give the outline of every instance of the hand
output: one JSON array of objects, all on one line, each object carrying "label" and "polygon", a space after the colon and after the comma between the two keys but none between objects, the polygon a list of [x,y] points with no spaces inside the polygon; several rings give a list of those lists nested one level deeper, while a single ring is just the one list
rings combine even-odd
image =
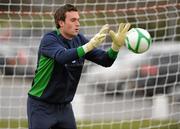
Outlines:
[{"label": "hand", "polygon": [[118,52],[120,48],[124,45],[124,41],[126,37],[126,34],[130,27],[130,24],[129,23],[125,24],[126,23],[120,23],[119,28],[117,33],[116,33],[113,31],[112,30],[109,32],[110,36],[111,37],[113,42],[112,41],[112,46],[111,47],[113,50]]},{"label": "hand", "polygon": [[86,44],[82,46],[85,52],[86,53],[92,50],[97,47],[105,40],[106,36],[106,34],[109,30],[109,25],[107,24],[105,25],[104,25],[98,33]]}]

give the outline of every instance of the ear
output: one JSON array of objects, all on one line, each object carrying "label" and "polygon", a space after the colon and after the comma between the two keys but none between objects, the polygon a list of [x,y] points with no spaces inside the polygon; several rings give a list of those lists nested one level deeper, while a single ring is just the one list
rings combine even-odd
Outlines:
[{"label": "ear", "polygon": [[61,20],[59,21],[58,22],[60,26],[60,28],[64,26],[64,21]]}]

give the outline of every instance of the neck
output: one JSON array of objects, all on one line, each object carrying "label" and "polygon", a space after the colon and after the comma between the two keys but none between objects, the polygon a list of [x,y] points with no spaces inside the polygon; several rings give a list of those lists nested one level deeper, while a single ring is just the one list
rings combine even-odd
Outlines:
[{"label": "neck", "polygon": [[71,40],[73,38],[69,36],[68,36],[63,33],[60,34],[66,39]]},{"label": "neck", "polygon": [[62,31],[59,29],[58,30],[59,34],[60,34],[66,39],[70,40],[74,37],[67,35],[69,34],[66,34]]}]

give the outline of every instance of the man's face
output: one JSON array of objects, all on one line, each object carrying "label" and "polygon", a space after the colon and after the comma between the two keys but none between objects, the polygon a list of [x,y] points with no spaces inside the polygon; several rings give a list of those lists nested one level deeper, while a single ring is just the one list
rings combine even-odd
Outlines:
[{"label": "man's face", "polygon": [[61,27],[60,26],[61,33],[65,38],[70,39],[71,39],[79,33],[79,25],[80,27],[79,18],[79,13],[75,11],[69,11],[71,12],[66,12],[66,16],[65,21],[59,21],[59,23]]}]

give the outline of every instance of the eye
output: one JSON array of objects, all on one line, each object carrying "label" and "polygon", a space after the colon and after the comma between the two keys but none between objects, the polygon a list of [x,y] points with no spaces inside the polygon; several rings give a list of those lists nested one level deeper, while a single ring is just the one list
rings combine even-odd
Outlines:
[{"label": "eye", "polygon": [[72,18],[71,21],[74,22],[77,20],[74,18]]},{"label": "eye", "polygon": [[79,23],[79,19],[73,18],[72,17],[71,22],[75,22],[78,21]]}]

